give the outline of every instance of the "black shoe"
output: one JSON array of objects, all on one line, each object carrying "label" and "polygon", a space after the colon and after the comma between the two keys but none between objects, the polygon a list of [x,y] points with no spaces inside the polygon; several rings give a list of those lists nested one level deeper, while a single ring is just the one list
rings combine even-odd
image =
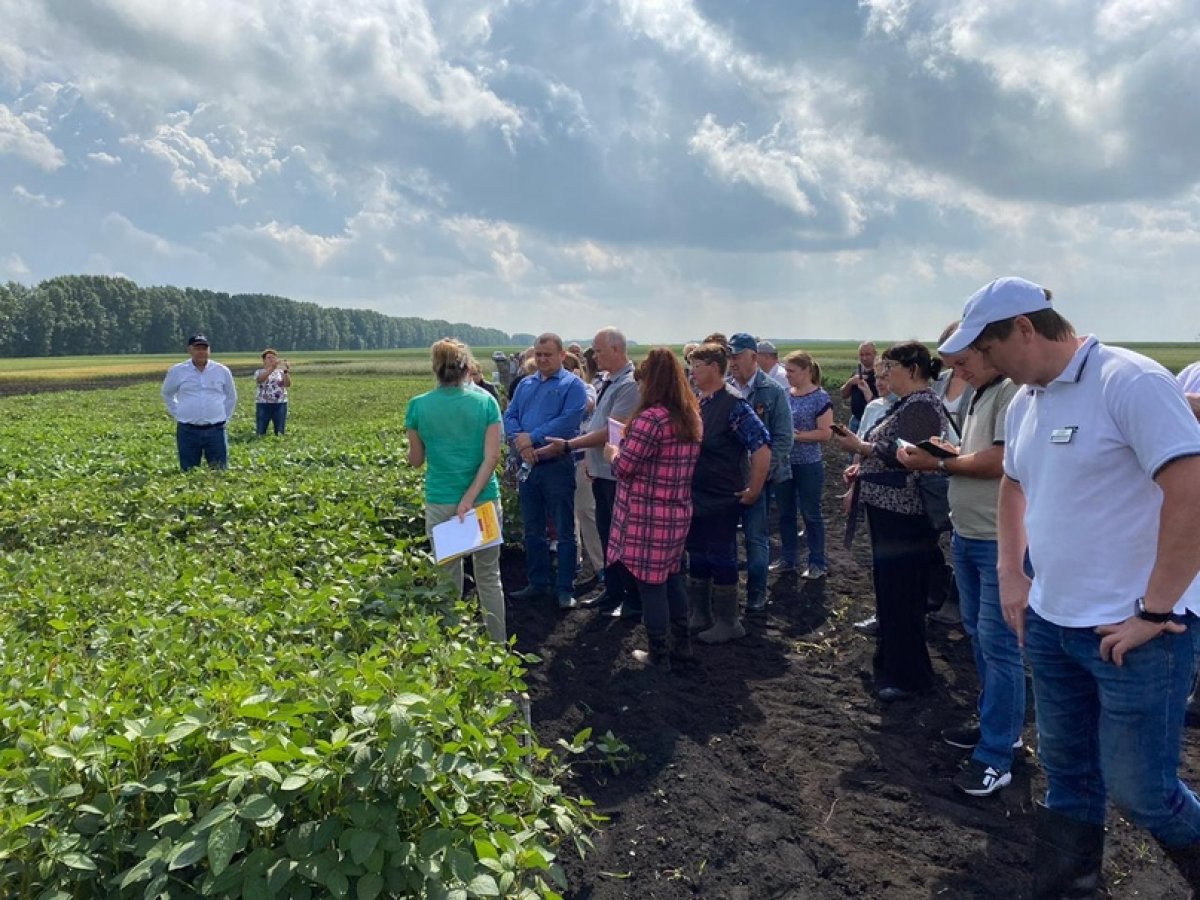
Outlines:
[{"label": "black shoe", "polygon": [[798,567],[794,562],[790,562],[783,559],[779,559],[769,564],[768,571],[776,574],[793,573],[798,572]]},{"label": "black shoe", "polygon": [[[981,742],[981,729],[977,726],[963,726],[944,729],[941,733],[942,740],[948,745],[965,750],[972,750]],[[1023,740],[1019,734],[1011,746],[1015,751],[1023,748]]]},{"label": "black shoe", "polygon": [[571,610],[577,608],[577,600],[569,591],[562,591],[557,594],[557,604],[560,610]]},{"label": "black shoe", "polygon": [[876,694],[877,698],[884,703],[890,703],[914,698],[916,693],[895,687],[888,686],[879,689]]},{"label": "black shoe", "polygon": [[878,636],[879,628],[877,617],[873,617],[854,623],[852,627],[856,631],[867,636],[874,637]]},{"label": "black shoe", "polygon": [[641,621],[643,612],[639,604],[636,606],[626,601],[620,608],[619,616],[622,620],[629,621]]},{"label": "black shoe", "polygon": [[944,743],[957,748],[967,750],[973,750],[981,740],[981,732],[978,726],[964,726],[944,729],[941,733],[941,737]]},{"label": "black shoe", "polygon": [[966,794],[973,796],[988,796],[1006,786],[1012,781],[1011,771],[1001,772],[974,759],[970,759],[961,773],[951,779],[954,786]]},{"label": "black shoe", "polygon": [[589,608],[597,606],[602,607],[607,604],[609,599],[607,591],[602,588],[586,596],[578,598],[578,603],[580,607]]},{"label": "black shoe", "polygon": [[550,597],[551,593],[548,589],[535,586],[531,584],[524,588],[516,591],[510,592],[508,595],[510,599],[520,601],[540,600]]},{"label": "black shoe", "polygon": [[767,602],[765,598],[762,599],[748,601],[745,610],[745,615],[749,617],[762,617],[767,615]]}]

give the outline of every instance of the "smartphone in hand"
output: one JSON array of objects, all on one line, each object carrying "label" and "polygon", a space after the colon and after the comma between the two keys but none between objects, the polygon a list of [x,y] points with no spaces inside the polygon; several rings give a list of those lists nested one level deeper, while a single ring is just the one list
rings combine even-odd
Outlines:
[{"label": "smartphone in hand", "polygon": [[833,423],[831,426],[831,430],[836,434],[844,437],[849,435],[850,433],[847,427],[840,423]]}]

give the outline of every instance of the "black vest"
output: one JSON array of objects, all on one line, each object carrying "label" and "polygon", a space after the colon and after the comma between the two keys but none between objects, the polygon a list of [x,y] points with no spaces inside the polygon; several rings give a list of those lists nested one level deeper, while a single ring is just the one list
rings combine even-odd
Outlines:
[{"label": "black vest", "polygon": [[723,513],[735,514],[738,510],[739,502],[736,494],[747,486],[749,473],[749,456],[745,446],[729,425],[730,414],[740,398],[726,385],[723,390],[718,391],[701,407],[703,430],[701,449],[693,479],[693,502],[695,515],[705,516]]}]

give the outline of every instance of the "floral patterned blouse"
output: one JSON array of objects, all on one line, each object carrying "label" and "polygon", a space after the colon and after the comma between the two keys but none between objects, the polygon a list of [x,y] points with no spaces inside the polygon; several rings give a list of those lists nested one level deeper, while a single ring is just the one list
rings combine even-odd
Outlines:
[{"label": "floral patterned blouse", "polygon": [[863,460],[860,468],[861,502],[897,513],[918,516],[924,515],[924,507],[917,484],[916,473],[910,472],[896,459],[897,437],[914,444],[942,434],[948,420],[940,398],[930,388],[913,392],[896,402],[865,438],[872,446],[872,453]]},{"label": "floral patterned blouse", "polygon": [[[287,389],[282,383],[284,372],[282,368],[276,368],[266,379],[257,384],[256,402],[266,404],[279,404],[288,402],[288,394]],[[266,369],[260,369],[255,372],[256,380]]]}]

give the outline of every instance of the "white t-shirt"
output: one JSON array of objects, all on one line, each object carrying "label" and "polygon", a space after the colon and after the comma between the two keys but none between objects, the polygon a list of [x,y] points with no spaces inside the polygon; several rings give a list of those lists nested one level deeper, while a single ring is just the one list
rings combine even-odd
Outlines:
[{"label": "white t-shirt", "polygon": [[[1106,346],[1088,336],[1063,372],[1048,387],[1022,387],[1010,405],[1006,422],[1005,473],[1020,484],[1026,498],[1025,527],[1034,574],[1029,606],[1046,620],[1063,627],[1086,627],[1121,622],[1133,614],[1135,600],[1144,594],[1156,558],[1162,493],[1152,477],[1166,464],[1181,457],[1200,455],[1200,428],[1173,377],[1156,362],[1126,349]],[[1197,578],[1184,593],[1174,610],[1200,612],[1200,582]]]},{"label": "white t-shirt", "polygon": [[1189,394],[1200,393],[1200,362],[1195,362],[1184,368],[1177,376],[1177,380],[1185,394]]}]

